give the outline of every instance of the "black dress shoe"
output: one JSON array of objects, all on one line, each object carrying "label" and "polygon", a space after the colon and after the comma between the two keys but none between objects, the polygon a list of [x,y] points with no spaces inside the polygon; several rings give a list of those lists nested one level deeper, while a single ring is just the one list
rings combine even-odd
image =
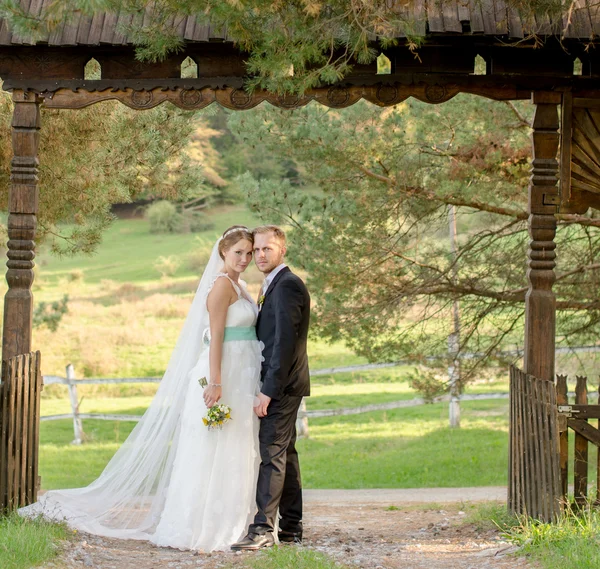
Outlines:
[{"label": "black dress shoe", "polygon": [[274,546],[274,539],[271,532],[267,532],[264,534],[259,534],[250,532],[240,541],[231,545],[231,550],[257,550],[263,548]]},{"label": "black dress shoe", "polygon": [[302,543],[302,532],[291,532],[283,530],[278,531],[278,538],[280,542],[285,543]]}]

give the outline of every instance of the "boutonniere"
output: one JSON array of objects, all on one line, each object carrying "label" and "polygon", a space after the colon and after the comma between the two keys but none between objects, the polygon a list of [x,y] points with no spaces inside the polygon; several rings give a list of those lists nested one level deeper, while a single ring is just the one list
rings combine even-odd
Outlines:
[{"label": "boutonniere", "polygon": [[264,294],[260,296],[258,300],[258,305],[260,308],[263,304],[265,300],[265,296]]}]

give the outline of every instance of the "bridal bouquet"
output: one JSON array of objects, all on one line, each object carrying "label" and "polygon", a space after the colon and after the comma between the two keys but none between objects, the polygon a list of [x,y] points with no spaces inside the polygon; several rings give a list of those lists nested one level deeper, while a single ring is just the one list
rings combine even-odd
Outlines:
[{"label": "bridal bouquet", "polygon": [[[231,409],[229,406],[222,404],[214,404],[208,411],[207,415],[202,420],[205,426],[207,426],[209,430],[221,429],[223,425],[231,419]],[[198,381],[202,388],[206,387],[208,383],[205,377],[201,377]]]},{"label": "bridal bouquet", "polygon": [[206,416],[202,419],[205,426],[207,426],[209,430],[220,429],[222,428],[223,424],[231,420],[231,410],[229,406],[222,404],[214,404],[208,411]]}]

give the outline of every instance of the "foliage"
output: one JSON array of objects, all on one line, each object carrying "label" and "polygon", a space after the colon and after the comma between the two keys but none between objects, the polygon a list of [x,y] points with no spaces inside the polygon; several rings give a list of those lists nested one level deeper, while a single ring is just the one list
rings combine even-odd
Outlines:
[{"label": "foliage", "polygon": [[596,569],[600,563],[600,511],[590,506],[576,511],[570,508],[565,511],[558,521],[551,523],[543,523],[523,517],[519,526],[506,531],[506,537],[522,547],[522,552],[540,564],[543,569]]},{"label": "foliage", "polygon": [[72,534],[65,525],[46,521],[41,518],[32,520],[21,517],[15,513],[4,517],[0,517],[0,568],[5,569],[27,569],[53,559],[60,551],[60,542],[66,540]]},{"label": "foliage", "polygon": [[146,218],[148,219],[151,233],[176,233],[182,224],[181,214],[177,210],[176,206],[172,203],[166,200],[161,200],[153,203],[148,206],[145,212]]},{"label": "foliage", "polygon": [[[165,0],[153,4],[151,12],[146,11],[144,19],[134,18],[132,24],[118,31],[127,32],[136,44],[139,58],[156,61],[183,48],[177,29],[179,16],[193,14],[202,23],[211,25],[213,29],[226,29],[228,37],[248,54],[249,88],[260,87],[279,92],[300,92],[320,84],[331,84],[340,80],[351,71],[354,65],[372,63],[381,50],[401,45],[417,54],[426,32],[423,4],[410,0],[400,3],[379,1],[357,2],[346,0],[301,0],[294,2],[274,2],[270,0]],[[18,0],[1,0],[0,15],[7,18],[20,36],[40,37],[40,31],[61,25],[75,13],[100,11],[136,13],[144,12],[148,3],[139,0],[63,0],[46,4],[40,14],[31,15],[19,5]],[[576,12],[587,7],[578,7],[575,2],[564,3],[560,0],[507,0],[507,4],[519,13],[523,20],[523,26],[540,43],[547,32],[537,36],[537,32],[549,19],[558,35],[577,16]],[[449,9],[457,10],[453,0],[439,0],[438,4],[452,3]]]},{"label": "foliage", "polygon": [[[196,114],[165,105],[139,113],[115,102],[107,102],[76,111],[44,109],[42,119],[43,123],[40,145],[40,202],[38,218],[38,241],[49,240],[55,253],[71,254],[94,251],[103,232],[114,219],[109,209],[113,203],[129,202],[139,197],[205,201],[220,191],[214,184],[204,183],[203,155],[198,150],[215,131],[203,130],[204,122]],[[12,152],[10,145],[3,145],[0,155],[0,206],[6,210]],[[9,140],[12,105],[9,93],[0,94],[0,114],[4,140]]]},{"label": "foliage", "polygon": [[[278,180],[257,180],[247,174],[238,181],[248,192],[251,207],[266,220],[283,223],[290,228],[290,259],[308,273],[308,285],[316,301],[314,330],[323,337],[347,342],[356,352],[374,361],[407,360],[447,369],[453,302],[460,300],[462,369],[465,381],[483,361],[503,364],[515,356],[505,352],[521,344],[526,281],[527,217],[531,106],[524,103],[496,103],[462,94],[440,107],[411,100],[383,111],[362,102],[340,112],[312,105],[290,113],[259,110],[230,117],[231,130],[249,144],[261,144],[266,152],[295,157],[304,185],[294,185]],[[561,216],[556,242],[559,253],[556,284],[559,340],[571,345],[596,340],[600,326],[597,276],[600,247],[599,219],[594,214]],[[454,260],[448,240],[448,205],[458,209],[459,254]]]},{"label": "foliage", "polygon": [[432,403],[436,397],[448,392],[449,389],[448,382],[440,379],[435,371],[429,370],[421,370],[417,368],[407,374],[407,377],[410,387],[421,394],[426,403]]},{"label": "foliage", "polygon": [[62,318],[68,311],[68,295],[64,295],[61,300],[50,302],[50,303],[43,301],[36,304],[33,314],[33,326],[37,328],[38,327],[46,326],[50,331],[54,332],[57,330]]}]

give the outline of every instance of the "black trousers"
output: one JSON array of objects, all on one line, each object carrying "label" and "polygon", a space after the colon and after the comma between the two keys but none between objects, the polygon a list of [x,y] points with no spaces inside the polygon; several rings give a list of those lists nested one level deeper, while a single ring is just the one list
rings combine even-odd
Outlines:
[{"label": "black trousers", "polygon": [[261,534],[274,530],[278,508],[281,517],[279,529],[291,532],[302,532],[302,494],[300,470],[297,452],[295,447],[296,437],[295,423],[302,397],[292,396],[285,396],[279,400],[272,400],[269,405],[267,415],[261,419],[259,434],[259,443],[261,462],[259,470],[256,501],[258,510],[249,531]]}]

